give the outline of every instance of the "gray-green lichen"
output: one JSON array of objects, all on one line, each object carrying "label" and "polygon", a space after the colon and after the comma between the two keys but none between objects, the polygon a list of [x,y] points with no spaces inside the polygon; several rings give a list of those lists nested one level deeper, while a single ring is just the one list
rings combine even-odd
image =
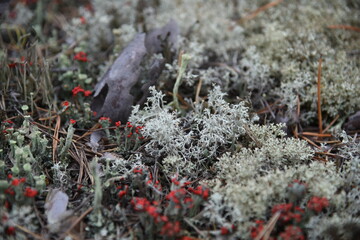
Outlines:
[{"label": "gray-green lichen", "polygon": [[[348,140],[337,146],[337,158],[324,162],[313,161],[314,150],[304,141],[289,137],[283,130],[288,125],[299,124],[303,126],[313,125],[317,116],[317,74],[320,57],[323,61],[321,80],[321,104],[325,123],[329,123],[336,115],[340,115],[338,128],[360,105],[360,78],[359,37],[357,32],[343,29],[331,29],[329,25],[345,25],[358,26],[360,4],[354,0],[309,1],[287,0],[261,13],[253,19],[242,22],[238,21],[268,1],[241,1],[192,0],[172,1],[168,0],[150,1],[141,11],[137,8],[139,1],[107,1],[93,0],[94,13],[82,8],[79,13],[88,21],[88,25],[81,25],[80,19],[74,19],[64,26],[68,43],[77,42],[76,52],[85,50],[96,64],[93,76],[81,74],[75,76],[70,70],[59,76],[59,81],[90,84],[96,78],[100,78],[112,61],[133,38],[136,33],[160,27],[173,18],[182,30],[177,48],[192,56],[184,73],[178,94],[185,96],[186,108],[175,112],[166,100],[170,98],[166,92],[178,76],[179,66],[178,58],[167,64],[156,88],[151,88],[151,95],[143,108],[134,107],[130,120],[134,125],[144,126],[142,133],[146,140],[142,146],[143,152],[134,154],[128,159],[108,154],[99,159],[98,181],[104,182],[108,179],[131,175],[134,169],[145,169],[153,163],[168,177],[174,174],[195,179],[204,177],[212,192],[202,216],[192,220],[194,224],[204,224],[202,217],[217,226],[227,226],[232,223],[239,224],[235,236],[247,238],[252,219],[267,219],[272,205],[287,202],[289,198],[286,188],[296,180],[306,183],[306,195],[299,205],[304,207],[311,196],[326,197],[330,203],[330,210],[310,218],[306,227],[310,239],[329,235],[334,225],[338,236],[346,236],[348,227],[359,228],[360,182],[360,149],[358,140],[343,134]],[[50,165],[54,186],[66,187],[72,181],[68,170],[72,167],[65,162],[49,163],[52,155],[45,136],[25,119],[23,127],[15,131],[9,130],[6,146],[9,151],[13,174],[40,172],[40,163]],[[92,214],[89,225],[101,228],[96,237],[115,236],[114,224]],[[258,123],[250,103],[257,109],[268,108],[268,103],[276,103],[270,118]],[[71,67],[72,61],[61,52],[59,61],[60,67]],[[124,209],[117,205],[114,212],[121,216],[121,221],[127,221]],[[31,18],[31,13],[24,8],[22,12],[26,20]],[[34,178],[40,185],[44,185],[44,178]],[[29,217],[23,216],[24,224],[29,224]],[[56,47],[56,40],[51,40],[49,45]],[[324,143],[320,146],[327,150],[331,147]],[[81,118],[80,112],[73,112],[74,116]],[[199,86],[199,95],[192,94]],[[118,231],[127,231],[122,224]],[[105,217],[111,212],[103,211]],[[29,230],[37,230],[30,225]],[[100,197],[96,204],[100,206]]]}]

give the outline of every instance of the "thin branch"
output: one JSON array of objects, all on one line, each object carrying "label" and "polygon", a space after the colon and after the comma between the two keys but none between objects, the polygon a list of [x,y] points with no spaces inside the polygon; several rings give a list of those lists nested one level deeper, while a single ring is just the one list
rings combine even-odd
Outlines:
[{"label": "thin branch", "polygon": [[315,152],[315,154],[323,155],[327,155],[335,158],[340,158],[338,157],[343,158],[345,158],[343,156],[336,154],[325,152]]},{"label": "thin branch", "polygon": [[331,29],[343,29],[350,30],[358,32],[360,32],[360,28],[358,27],[351,26],[347,25],[329,25],[328,28]]},{"label": "thin branch", "polygon": [[317,148],[321,150],[323,149],[320,147],[308,138],[304,136],[300,136],[301,138],[305,140],[312,145]]},{"label": "thin branch", "polygon": [[327,132],[332,125],[336,122],[339,117],[339,115],[337,115],[333,120],[323,131],[323,133]]},{"label": "thin branch", "polygon": [[319,143],[334,144],[338,144],[342,142],[338,140],[333,140],[325,141],[317,140],[315,142]]},{"label": "thin branch", "polygon": [[294,128],[293,133],[295,137],[295,138],[299,138],[298,129],[298,125],[295,125],[295,130]]},{"label": "thin branch", "polygon": [[200,230],[191,222],[190,221],[189,219],[185,218],[184,217],[184,221],[189,225],[200,235],[204,238],[206,238],[206,235]]},{"label": "thin branch", "polygon": [[322,134],[310,132],[303,132],[300,134],[308,136],[323,137],[332,137],[332,135],[330,134],[324,134],[324,133]]},{"label": "thin branch", "polygon": [[56,155],[58,141],[54,140],[57,139],[59,139],[59,131],[61,123],[61,119],[60,116],[57,116],[56,124],[55,126],[55,130],[53,136],[53,140],[52,145],[53,149],[52,152],[53,156],[52,157],[53,163],[56,163],[57,161],[57,153]]},{"label": "thin branch", "polygon": [[30,235],[34,238],[37,239],[44,240],[46,239],[42,237],[42,236],[32,232],[28,229],[24,227],[17,224],[15,224],[15,227],[20,230]]},{"label": "thin branch", "polygon": [[195,99],[195,103],[199,103],[200,99],[199,101],[199,96],[203,80],[201,77],[197,86]]},{"label": "thin branch", "polygon": [[274,214],[265,226],[263,230],[256,236],[255,240],[259,240],[263,239],[265,240],[269,239],[270,235],[272,231],[275,226],[275,225],[279,218],[281,213],[279,211]]},{"label": "thin branch", "polygon": [[326,159],[314,156],[313,159],[318,161],[327,162],[329,161]]},{"label": "thin branch", "polygon": [[277,0],[273,1],[260,7],[248,15],[243,18],[242,18],[239,20],[238,21],[239,24],[252,19],[254,18],[260,13],[283,2],[283,0]]},{"label": "thin branch", "polygon": [[274,119],[276,119],[276,117],[274,113],[271,108],[271,107],[265,99],[264,101],[265,105],[269,112],[273,118]]},{"label": "thin branch", "polygon": [[59,238],[62,239],[66,236],[70,234],[70,232],[83,218],[93,210],[93,207],[88,208],[81,216],[80,216],[76,219],[64,234],[61,234],[63,235]]},{"label": "thin branch", "polygon": [[93,134],[91,133],[95,131],[93,130],[99,129],[101,128],[101,124],[99,123],[97,123],[91,127],[92,128],[88,130],[90,131],[87,131],[82,135],[75,140],[78,141],[83,138],[87,136]]}]

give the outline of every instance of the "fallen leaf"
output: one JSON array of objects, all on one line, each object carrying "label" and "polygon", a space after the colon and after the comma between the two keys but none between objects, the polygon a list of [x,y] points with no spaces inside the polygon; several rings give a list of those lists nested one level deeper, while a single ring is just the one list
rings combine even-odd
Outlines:
[{"label": "fallen leaf", "polygon": [[73,213],[71,210],[67,210],[68,200],[69,198],[66,193],[63,192],[58,189],[54,189],[49,192],[49,193],[46,200],[45,207],[45,213],[47,217],[48,227],[49,231],[54,233],[59,231],[60,228],[64,219],[68,218]]},{"label": "fallen leaf", "polygon": [[102,138],[106,136],[106,134],[102,131],[95,131],[91,133],[90,138],[90,142],[87,142],[86,145],[90,147],[92,147],[91,148],[93,152],[97,152],[100,145],[99,142]]}]

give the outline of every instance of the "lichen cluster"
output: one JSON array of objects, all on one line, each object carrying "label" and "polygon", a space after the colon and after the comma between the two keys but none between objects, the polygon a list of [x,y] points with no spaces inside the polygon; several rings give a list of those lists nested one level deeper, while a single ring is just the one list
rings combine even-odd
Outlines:
[{"label": "lichen cluster", "polygon": [[[270,2],[266,1],[167,0],[137,1],[96,0],[71,3],[59,1],[56,8],[48,1],[19,2],[6,12],[6,20],[16,24],[31,23],[39,34],[38,46],[28,49],[4,49],[0,54],[0,63],[3,67],[0,76],[1,101],[0,106],[1,133],[0,139],[0,236],[9,239],[25,239],[29,237],[60,238],[73,236],[77,239],[254,239],[262,234],[276,239],[356,239],[360,230],[360,143],[356,132],[344,131],[344,124],[360,107],[360,74],[359,35],[360,5],[356,0],[280,1],[250,18],[252,12]],[[178,24],[180,31],[172,58],[166,63],[155,85],[149,88],[150,95],[144,104],[133,106],[128,122],[113,121],[107,116],[97,116],[90,106],[94,87],[114,61],[138,33],[162,27],[172,19]],[[163,54],[156,54],[140,63],[138,86],[147,84],[148,72],[154,59],[164,60]],[[58,203],[65,211],[49,216]],[[54,197],[53,192],[59,192],[69,200]],[[318,108],[321,104],[322,122],[318,123]],[[332,126],[322,132],[318,125]],[[66,12],[67,4],[75,10]],[[323,63],[318,77],[320,58]],[[319,86],[321,103],[317,102]],[[42,16],[40,9],[48,11]]]}]

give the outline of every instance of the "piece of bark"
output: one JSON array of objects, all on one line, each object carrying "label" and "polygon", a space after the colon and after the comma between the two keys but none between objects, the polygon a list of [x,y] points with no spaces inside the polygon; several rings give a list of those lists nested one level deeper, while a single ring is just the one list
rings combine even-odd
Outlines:
[{"label": "piece of bark", "polygon": [[141,68],[141,62],[143,61],[144,57],[147,52],[144,44],[145,34],[138,34],[134,39],[124,50],[107,72],[99,83],[95,87],[94,99],[91,105],[91,109],[96,112],[98,117],[102,116],[109,117],[113,122],[120,121],[126,121],[131,112],[134,98],[130,93],[131,88],[137,83]]},{"label": "piece of bark", "polygon": [[146,100],[149,95],[150,94],[149,89],[151,86],[155,85],[165,66],[166,60],[164,59],[155,59],[152,64],[148,73],[147,76],[148,81],[141,87],[142,95],[141,99],[135,104],[139,105],[142,105]]},{"label": "piece of bark", "polygon": [[[177,37],[179,33],[179,29],[177,24],[174,20],[170,20],[164,27],[156,29],[146,34],[138,34],[134,39],[123,51],[110,68],[95,87],[94,92],[94,98],[90,108],[96,112],[97,118],[102,117],[108,117],[114,122],[119,121],[126,122],[131,112],[133,104],[143,104],[146,100],[149,94],[149,87],[155,84],[164,68],[166,62],[171,62],[176,47]],[[145,59],[161,52],[164,57],[163,59],[155,57],[146,73],[141,66]],[[140,77],[147,81],[140,83]]]},{"label": "piece of bark", "polygon": [[158,53],[162,53],[164,57],[167,61],[168,62],[170,61],[172,57],[172,53],[174,53],[176,49],[176,46],[179,33],[179,29],[178,25],[175,20],[171,19],[166,25],[160,28],[155,29],[148,33],[147,34],[145,40],[145,47],[146,47],[149,54]]},{"label": "piece of bark", "polygon": [[351,116],[350,116],[348,120],[344,125],[345,130],[349,131],[360,130],[360,111],[357,112]]}]

